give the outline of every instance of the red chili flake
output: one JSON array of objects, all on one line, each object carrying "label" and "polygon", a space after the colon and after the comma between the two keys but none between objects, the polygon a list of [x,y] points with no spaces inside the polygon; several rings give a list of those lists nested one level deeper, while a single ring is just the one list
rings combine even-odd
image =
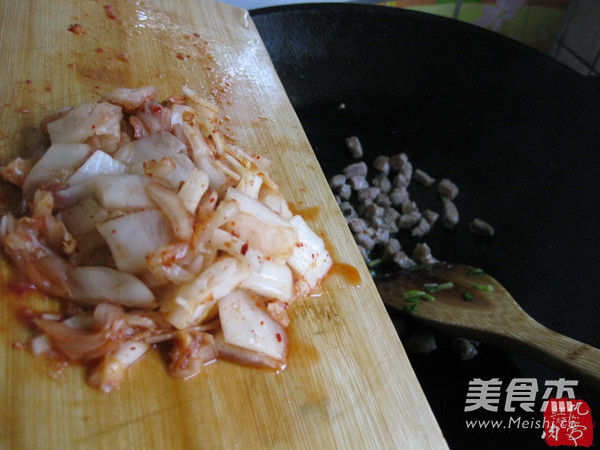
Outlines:
[{"label": "red chili flake", "polygon": [[194,36],[199,38],[200,36],[200,34],[199,34],[195,32],[196,33],[193,33]]},{"label": "red chili flake", "polygon": [[282,340],[281,334],[279,333],[277,333],[276,336],[278,342],[281,342]]},{"label": "red chili flake", "polygon": [[301,248],[305,245],[301,242],[297,242],[296,245],[296,247]]},{"label": "red chili flake", "polygon": [[108,18],[112,20],[117,20],[117,16],[114,14],[113,7],[112,5],[104,5],[104,8],[106,12]]},{"label": "red chili flake", "polygon": [[67,30],[77,35],[84,35],[86,32],[85,28],[80,24],[72,24]]},{"label": "red chili flake", "polygon": [[96,48],[95,52],[97,53],[101,53],[104,52],[104,49],[100,47]]},{"label": "red chili flake", "polygon": [[18,350],[23,350],[27,348],[27,344],[21,341],[14,341],[12,344],[12,348]]},{"label": "red chili flake", "polygon": [[32,85],[33,81],[30,79],[29,79],[24,82],[28,85]]},{"label": "red chili flake", "polygon": [[177,53],[176,57],[181,60],[185,60],[186,59],[186,55],[182,54],[184,53],[178,52],[180,53]]},{"label": "red chili flake", "polygon": [[244,243],[241,248],[241,253],[242,255],[246,255],[246,254],[248,250],[248,243]]},{"label": "red chili flake", "polygon": [[264,321],[261,321],[260,324],[262,327],[264,325]]},{"label": "red chili flake", "polygon": [[124,52],[121,52],[116,55],[116,56],[118,60],[125,62],[129,62],[129,58],[128,54]]},{"label": "red chili flake", "polygon": [[32,322],[35,317],[36,319],[36,315],[32,309],[27,307],[22,307],[17,310],[15,314],[16,317],[19,322],[27,326],[32,326]]},{"label": "red chili flake", "polygon": [[216,198],[212,197],[211,199],[210,197],[210,203],[212,203],[216,201]]},{"label": "red chili flake", "polygon": [[6,285],[5,290],[6,288],[6,293],[10,293],[11,295],[18,296],[23,296],[28,294],[31,292],[36,290],[35,286],[23,280],[12,282]]},{"label": "red chili flake", "polygon": [[45,87],[45,91],[48,92],[50,92],[52,89],[52,85],[46,85]]},{"label": "red chili flake", "polygon": [[116,229],[112,229],[114,230],[111,230],[111,233],[115,234],[116,233]]}]

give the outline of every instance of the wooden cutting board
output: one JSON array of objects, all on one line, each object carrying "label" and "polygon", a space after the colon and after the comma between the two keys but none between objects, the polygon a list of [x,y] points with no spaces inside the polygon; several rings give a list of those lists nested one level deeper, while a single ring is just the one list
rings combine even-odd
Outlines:
[{"label": "wooden cutting board", "polygon": [[[446,448],[446,444],[373,283],[334,200],[314,154],[279,81],[249,14],[243,10],[206,0],[157,0],[104,2],[89,0],[6,0],[0,7],[0,151],[2,164],[18,154],[31,154],[41,150],[39,122],[47,113],[62,107],[94,100],[117,87],[158,86],[161,99],[180,92],[183,83],[221,105],[228,134],[242,145],[263,153],[275,162],[274,176],[284,194],[324,237],[335,261],[358,268],[360,284],[341,269],[326,279],[323,295],[298,301],[291,310],[291,352],[287,368],[278,374],[220,362],[207,366],[198,377],[185,381],[170,378],[158,353],[149,354],[130,371],[122,389],[105,395],[86,386],[83,369],[70,367],[61,372],[17,347],[29,334],[15,319],[15,310],[28,305],[51,307],[54,302],[41,296],[24,295],[11,287],[11,269],[5,256],[0,256],[1,295],[0,316],[0,448],[313,448]],[[17,189],[1,184],[0,208],[3,212],[16,208]],[[84,34],[68,31],[72,24],[81,24]]]}]

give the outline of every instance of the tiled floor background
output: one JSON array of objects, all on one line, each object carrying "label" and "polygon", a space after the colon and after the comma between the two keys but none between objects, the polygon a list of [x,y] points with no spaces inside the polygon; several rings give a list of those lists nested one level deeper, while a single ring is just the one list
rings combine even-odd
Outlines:
[{"label": "tiled floor background", "polygon": [[567,10],[562,28],[557,36],[550,55],[584,75],[595,76],[600,75],[600,0],[571,0]]}]

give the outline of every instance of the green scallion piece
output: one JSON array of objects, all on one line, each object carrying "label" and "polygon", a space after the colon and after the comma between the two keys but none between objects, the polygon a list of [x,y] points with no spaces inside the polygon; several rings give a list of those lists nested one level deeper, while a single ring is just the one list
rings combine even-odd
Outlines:
[{"label": "green scallion piece", "polygon": [[410,297],[405,297],[405,301],[408,303],[417,303],[419,302],[421,297],[419,296],[408,296]]},{"label": "green scallion piece", "polygon": [[420,298],[425,300],[428,301],[435,301],[435,297],[429,294],[424,293],[424,294],[421,295]]},{"label": "green scallion piece", "polygon": [[474,296],[469,292],[463,292],[462,297],[464,301],[469,302],[473,301],[474,300]]},{"label": "green scallion piece", "polygon": [[493,286],[488,284],[478,284],[475,286],[477,290],[485,292],[493,292],[494,290]]},{"label": "green scallion piece", "polygon": [[367,266],[368,268],[373,269],[375,268],[382,263],[382,259],[380,258],[376,259],[374,259],[367,262]]},{"label": "green scallion piece", "polygon": [[470,269],[468,272],[468,276],[480,276],[485,274],[485,272],[483,269],[477,268],[475,269]]},{"label": "green scallion piece", "polygon": [[411,303],[413,304],[408,304],[404,306],[403,310],[406,312],[411,313],[416,310],[417,304],[415,303]]},{"label": "green scallion piece", "polygon": [[453,282],[444,282],[446,283],[439,284],[437,287],[438,290],[445,290],[452,289],[454,286]]},{"label": "green scallion piece", "polygon": [[418,290],[409,290],[404,293],[404,298],[413,297],[418,297],[425,293],[425,292]]},{"label": "green scallion piece", "polygon": [[436,283],[427,283],[425,284],[424,285],[424,290],[429,293],[433,293],[437,291],[438,289],[438,284]]}]

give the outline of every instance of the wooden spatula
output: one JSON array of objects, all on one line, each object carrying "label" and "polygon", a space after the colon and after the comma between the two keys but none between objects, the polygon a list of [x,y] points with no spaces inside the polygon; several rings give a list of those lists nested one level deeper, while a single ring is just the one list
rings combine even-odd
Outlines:
[{"label": "wooden spatula", "polygon": [[600,389],[600,350],[550,330],[536,321],[525,312],[505,288],[491,276],[478,269],[463,265],[437,264],[426,268],[404,272],[397,277],[375,281],[382,298],[387,305],[409,311],[417,318],[442,331],[498,346],[531,357],[558,371],[574,376],[596,389]]}]

